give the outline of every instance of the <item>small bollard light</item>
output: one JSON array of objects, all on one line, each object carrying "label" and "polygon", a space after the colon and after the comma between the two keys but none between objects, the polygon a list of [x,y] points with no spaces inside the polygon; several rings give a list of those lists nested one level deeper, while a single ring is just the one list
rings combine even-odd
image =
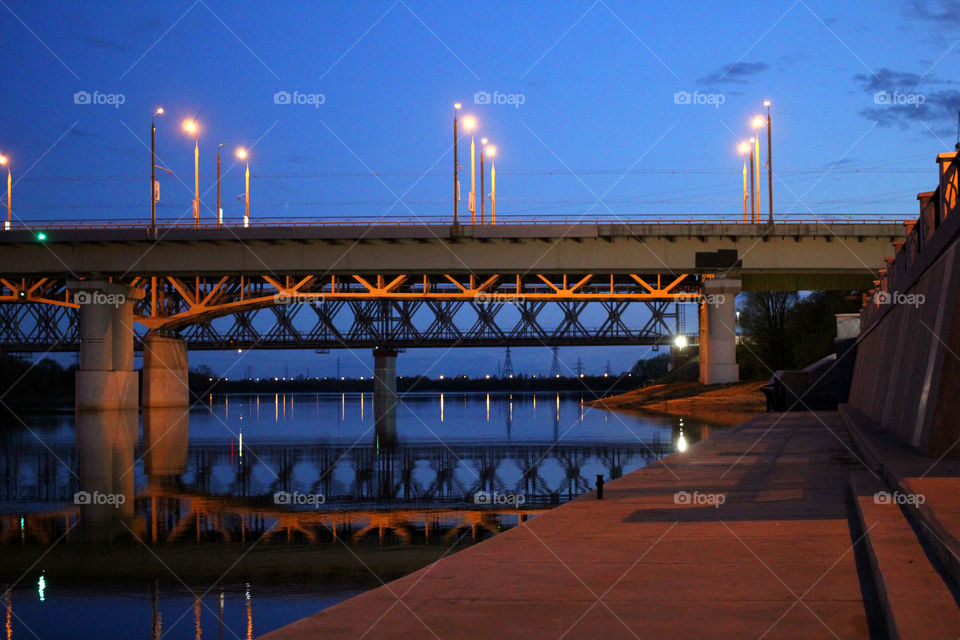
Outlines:
[{"label": "small bollard light", "polygon": [[599,500],[603,499],[604,476],[601,474],[597,474],[596,478],[597,498]]}]

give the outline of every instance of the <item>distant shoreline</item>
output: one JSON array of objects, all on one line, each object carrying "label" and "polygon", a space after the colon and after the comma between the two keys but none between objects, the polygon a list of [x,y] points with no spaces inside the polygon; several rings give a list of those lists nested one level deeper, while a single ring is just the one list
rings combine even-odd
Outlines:
[{"label": "distant shoreline", "polygon": [[766,402],[760,389],[766,381],[752,381],[723,385],[706,386],[695,382],[686,382],[652,385],[584,403],[591,407],[630,412],[648,412],[689,417],[722,424],[736,425],[766,411]]}]

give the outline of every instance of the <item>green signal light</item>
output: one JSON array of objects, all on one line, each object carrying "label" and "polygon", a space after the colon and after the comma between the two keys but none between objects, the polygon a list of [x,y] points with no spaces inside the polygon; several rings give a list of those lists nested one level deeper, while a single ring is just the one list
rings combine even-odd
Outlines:
[{"label": "green signal light", "polygon": [[37,240],[40,241],[44,241],[47,239],[47,235],[43,232],[38,232],[36,235]]}]

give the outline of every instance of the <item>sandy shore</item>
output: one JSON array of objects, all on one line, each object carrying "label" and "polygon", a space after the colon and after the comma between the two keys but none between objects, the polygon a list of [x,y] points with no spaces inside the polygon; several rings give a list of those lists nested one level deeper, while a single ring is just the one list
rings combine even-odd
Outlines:
[{"label": "sandy shore", "polygon": [[621,411],[652,412],[690,417],[714,423],[735,425],[762,413],[767,409],[765,399],[760,389],[766,381],[754,381],[727,385],[704,385],[694,382],[686,382],[655,385],[633,390],[623,394],[608,397],[585,403],[589,406]]}]

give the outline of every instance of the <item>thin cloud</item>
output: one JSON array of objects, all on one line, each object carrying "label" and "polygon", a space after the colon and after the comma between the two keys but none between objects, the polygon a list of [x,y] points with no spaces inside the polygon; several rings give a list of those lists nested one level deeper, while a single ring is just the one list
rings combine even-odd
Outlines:
[{"label": "thin cloud", "polygon": [[885,67],[880,69],[874,74],[855,74],[854,79],[862,85],[863,90],[867,92],[905,90],[915,89],[923,83],[930,84],[939,84],[935,80],[922,76],[916,73],[893,70]]},{"label": "thin cloud", "polygon": [[925,130],[929,129],[939,135],[947,137],[955,133],[958,109],[960,109],[960,90],[942,90],[923,94],[923,103],[903,104],[888,102],[863,109],[860,113],[866,118],[877,122],[880,127],[907,129],[914,125],[919,125]]},{"label": "thin cloud", "polygon": [[746,84],[752,77],[765,71],[769,68],[768,64],[761,62],[752,63],[744,62],[739,62],[726,65],[720,69],[700,78],[698,82],[708,85],[729,84]]},{"label": "thin cloud", "polygon": [[86,36],[83,39],[87,46],[104,51],[118,53],[126,53],[131,51],[131,47],[107,38],[92,36]]},{"label": "thin cloud", "polygon": [[960,6],[952,0],[915,0],[910,4],[910,8],[905,11],[908,17],[918,18],[932,22],[942,27],[948,24],[956,25],[960,25]]}]

